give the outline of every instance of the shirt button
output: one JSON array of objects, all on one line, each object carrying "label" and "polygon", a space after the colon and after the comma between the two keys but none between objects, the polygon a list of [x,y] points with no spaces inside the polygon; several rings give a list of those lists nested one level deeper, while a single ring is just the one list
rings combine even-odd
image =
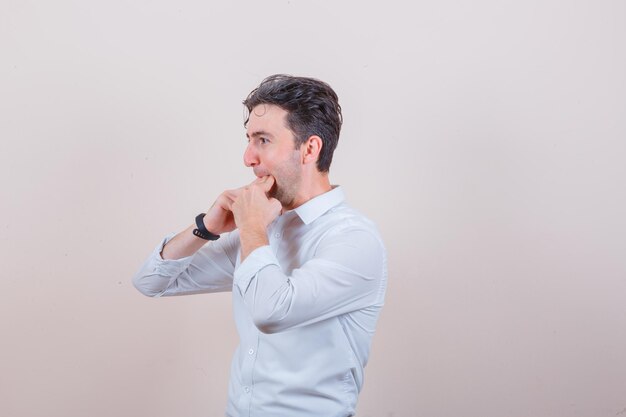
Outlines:
[{"label": "shirt button", "polygon": [[249,393],[250,389],[247,385],[246,387],[244,387],[245,392],[248,393]]},{"label": "shirt button", "polygon": [[248,353],[251,355],[254,353],[254,349],[249,349]]},{"label": "shirt button", "polygon": [[281,234],[279,233],[275,233],[275,238],[280,238],[281,236]]}]

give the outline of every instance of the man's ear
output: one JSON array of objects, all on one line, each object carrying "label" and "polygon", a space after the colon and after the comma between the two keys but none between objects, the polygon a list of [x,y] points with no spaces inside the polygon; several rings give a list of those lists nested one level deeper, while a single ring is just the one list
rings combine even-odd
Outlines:
[{"label": "man's ear", "polygon": [[321,150],[323,146],[323,142],[321,138],[316,135],[312,135],[303,143],[301,147],[302,155],[302,160],[303,164],[316,163],[319,157]]}]

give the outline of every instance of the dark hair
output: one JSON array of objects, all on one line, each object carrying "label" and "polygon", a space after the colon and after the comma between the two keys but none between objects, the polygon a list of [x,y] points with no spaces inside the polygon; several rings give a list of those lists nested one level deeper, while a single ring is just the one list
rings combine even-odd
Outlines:
[{"label": "dark hair", "polygon": [[321,172],[328,172],[332,161],[333,153],[337,145],[343,120],[341,110],[336,93],[327,83],[312,78],[298,77],[282,74],[277,74],[265,78],[257,88],[253,90],[243,102],[248,111],[243,125],[246,126],[253,108],[261,104],[269,104],[278,106],[287,112],[287,126],[295,134],[295,147],[297,148],[311,136],[316,135],[322,139],[323,144],[317,163],[317,169]]}]

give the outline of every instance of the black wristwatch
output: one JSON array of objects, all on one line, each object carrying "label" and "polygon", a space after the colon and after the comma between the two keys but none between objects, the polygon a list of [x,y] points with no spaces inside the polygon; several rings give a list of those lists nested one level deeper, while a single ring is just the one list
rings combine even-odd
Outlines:
[{"label": "black wristwatch", "polygon": [[214,234],[207,230],[204,224],[203,219],[205,217],[205,213],[201,213],[196,216],[195,220],[197,228],[192,231],[194,235],[203,239],[213,241],[219,239],[220,235]]}]

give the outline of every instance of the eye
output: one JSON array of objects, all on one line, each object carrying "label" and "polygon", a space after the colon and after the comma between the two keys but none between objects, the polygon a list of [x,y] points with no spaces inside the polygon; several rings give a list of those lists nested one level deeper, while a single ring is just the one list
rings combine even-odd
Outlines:
[{"label": "eye", "polygon": [[269,143],[269,140],[263,137],[259,137],[259,141],[262,145],[263,144]]}]

